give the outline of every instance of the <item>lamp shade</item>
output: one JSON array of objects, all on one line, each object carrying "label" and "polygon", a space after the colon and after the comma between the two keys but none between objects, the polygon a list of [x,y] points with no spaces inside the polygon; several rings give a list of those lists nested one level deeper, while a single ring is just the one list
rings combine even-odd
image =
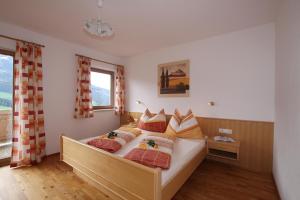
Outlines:
[{"label": "lamp shade", "polygon": [[87,20],[84,26],[84,30],[88,32],[89,34],[101,37],[108,37],[113,35],[113,31],[109,24],[107,23],[102,22],[102,20],[98,19],[90,19],[92,20]]}]

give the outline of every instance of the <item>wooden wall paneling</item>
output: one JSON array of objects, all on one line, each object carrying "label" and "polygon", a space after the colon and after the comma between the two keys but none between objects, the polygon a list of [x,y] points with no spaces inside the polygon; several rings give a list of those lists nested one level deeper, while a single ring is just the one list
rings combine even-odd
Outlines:
[{"label": "wooden wall paneling", "polygon": [[[218,128],[225,128],[232,129],[233,133],[230,137],[240,140],[240,159],[237,161],[221,159],[222,158],[214,158],[214,160],[220,161],[226,163],[238,166],[242,168],[257,172],[270,173],[272,172],[273,152],[273,144],[274,122],[249,121],[245,120],[221,119],[213,118],[197,117],[202,130],[205,135],[212,137],[218,134]],[[142,113],[136,112],[128,112],[126,116],[121,117],[121,124],[125,124],[124,123],[129,115],[133,117],[138,119]],[[167,115],[167,119],[170,119],[171,115]]]}]

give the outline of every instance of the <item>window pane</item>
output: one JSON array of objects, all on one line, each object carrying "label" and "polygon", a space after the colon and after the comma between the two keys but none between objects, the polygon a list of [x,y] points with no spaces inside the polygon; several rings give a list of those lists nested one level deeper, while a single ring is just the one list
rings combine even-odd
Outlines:
[{"label": "window pane", "polygon": [[93,106],[108,106],[112,105],[111,102],[111,75],[97,72],[91,72],[91,81],[92,91],[92,95],[93,103],[92,101]]}]

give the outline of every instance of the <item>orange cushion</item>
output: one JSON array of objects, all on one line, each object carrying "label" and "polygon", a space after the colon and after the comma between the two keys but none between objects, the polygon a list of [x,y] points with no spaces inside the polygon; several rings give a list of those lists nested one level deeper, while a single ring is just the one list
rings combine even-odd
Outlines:
[{"label": "orange cushion", "polygon": [[178,137],[182,138],[193,139],[203,139],[203,135],[197,119],[196,118],[193,114],[191,110],[188,111],[186,115],[181,115],[179,111],[176,109],[168,125],[167,129],[165,133],[169,135]]}]

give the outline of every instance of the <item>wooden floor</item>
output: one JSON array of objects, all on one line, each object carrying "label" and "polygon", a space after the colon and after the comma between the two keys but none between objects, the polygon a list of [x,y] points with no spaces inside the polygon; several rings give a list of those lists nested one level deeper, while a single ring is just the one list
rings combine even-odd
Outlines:
[{"label": "wooden floor", "polygon": [[[72,173],[72,168],[65,164],[59,161],[59,155],[49,157],[41,164],[37,166],[12,170],[7,167],[0,168],[0,199],[10,200],[11,199],[31,199],[29,200],[52,199],[110,199],[109,197],[81,180]],[[233,200],[237,199],[246,200],[252,200],[256,199],[263,200],[274,200],[279,199],[271,176],[267,176],[243,170],[233,167],[211,161],[204,161],[198,168],[174,198],[174,200]]]}]

